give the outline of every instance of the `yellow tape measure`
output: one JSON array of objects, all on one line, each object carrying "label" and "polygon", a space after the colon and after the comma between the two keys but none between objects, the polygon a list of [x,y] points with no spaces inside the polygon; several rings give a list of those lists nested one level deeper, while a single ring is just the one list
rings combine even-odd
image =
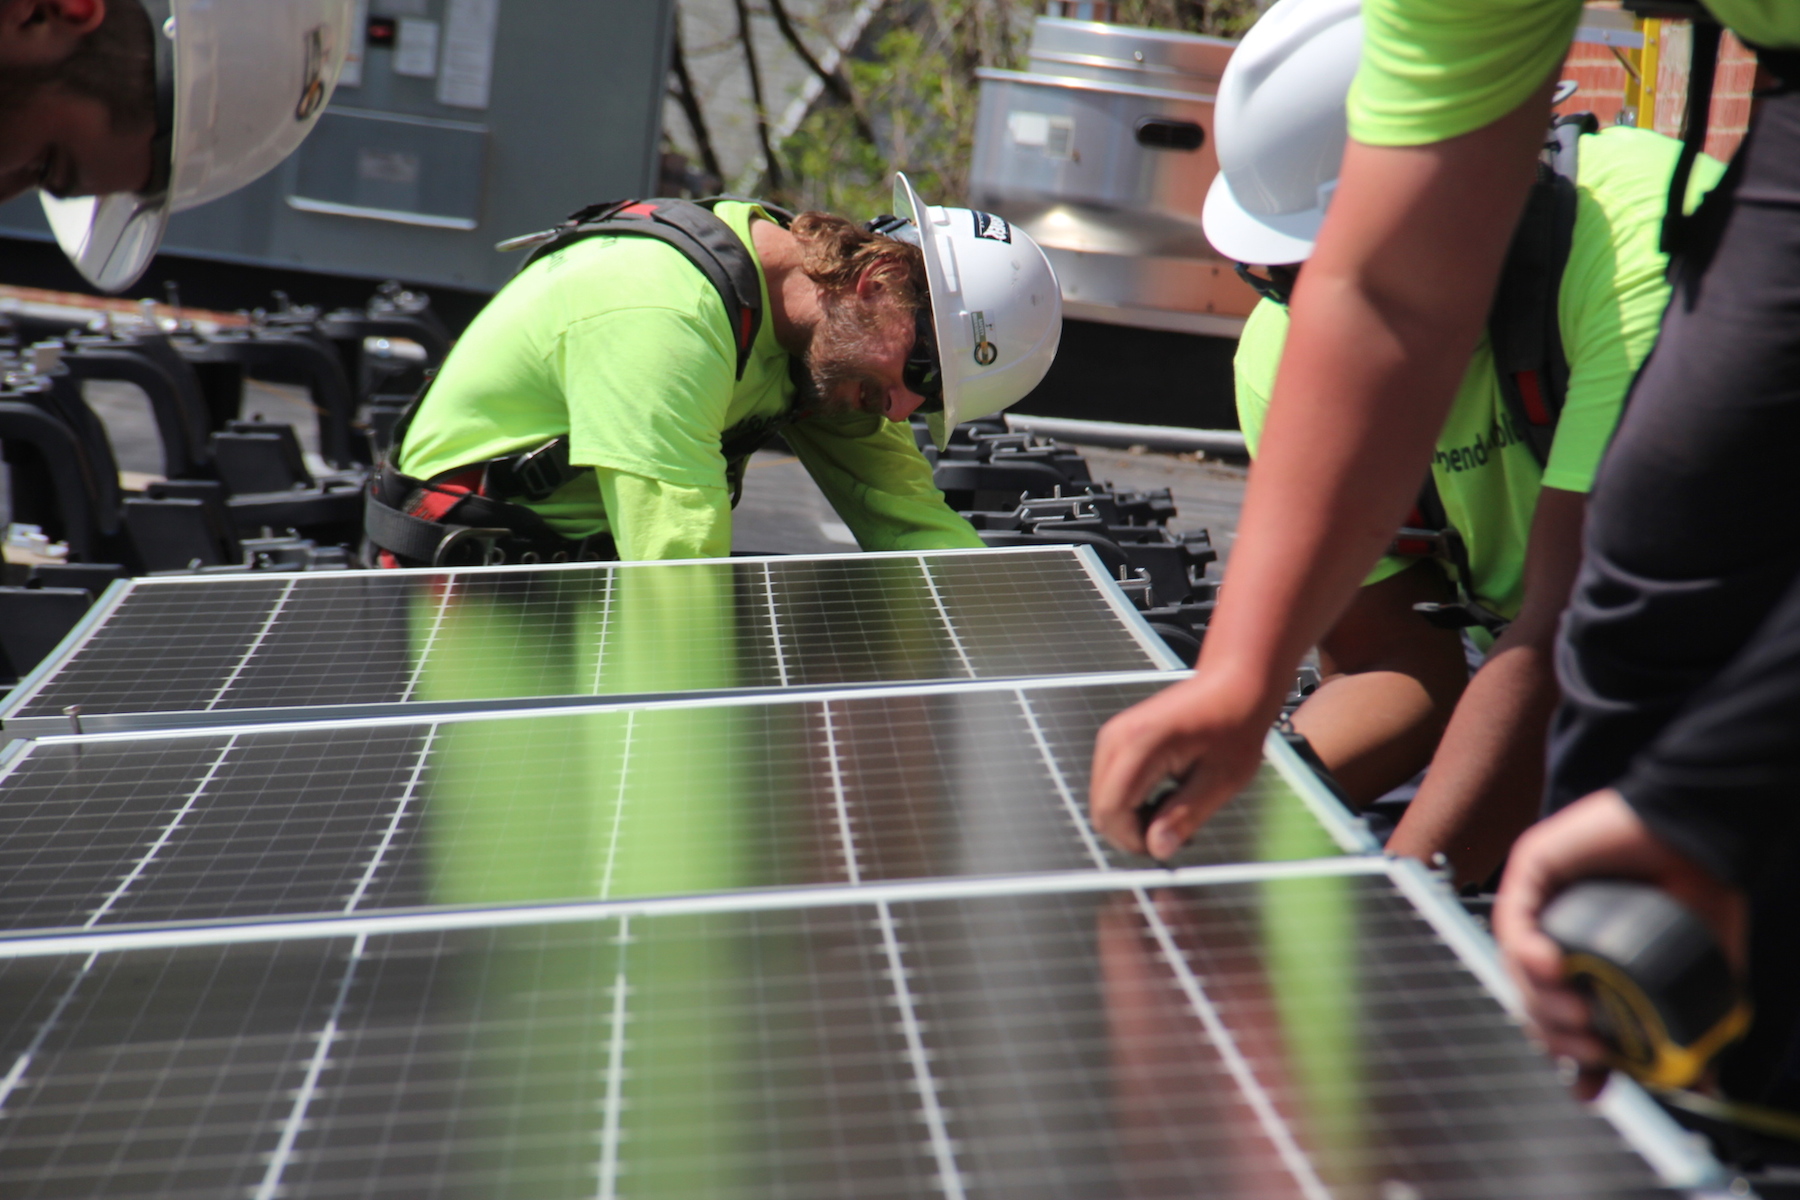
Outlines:
[{"label": "yellow tape measure", "polygon": [[1581,883],[1559,894],[1543,912],[1542,929],[1564,949],[1563,976],[1590,999],[1595,1031],[1609,1047],[1609,1064],[1655,1089],[1685,1088],[1697,1080],[1713,1057],[1748,1029],[1752,1011],[1718,944],[1696,914],[1659,889],[1641,883],[1609,880]]}]

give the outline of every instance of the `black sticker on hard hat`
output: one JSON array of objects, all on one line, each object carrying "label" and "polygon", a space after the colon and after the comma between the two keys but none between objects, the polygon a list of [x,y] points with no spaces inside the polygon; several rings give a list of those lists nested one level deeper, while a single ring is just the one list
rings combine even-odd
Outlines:
[{"label": "black sticker on hard hat", "polygon": [[329,93],[323,78],[328,57],[326,28],[322,25],[311,29],[306,36],[304,69],[301,95],[295,110],[295,120],[305,121],[313,116],[323,107]]},{"label": "black sticker on hard hat", "polygon": [[1004,219],[991,213],[972,211],[975,237],[1007,243],[1011,242],[1010,224]]},{"label": "black sticker on hard hat", "polygon": [[991,365],[996,361],[998,354],[997,348],[988,338],[988,330],[984,312],[977,311],[970,314],[973,326],[975,341],[973,356],[978,364],[985,367]]}]

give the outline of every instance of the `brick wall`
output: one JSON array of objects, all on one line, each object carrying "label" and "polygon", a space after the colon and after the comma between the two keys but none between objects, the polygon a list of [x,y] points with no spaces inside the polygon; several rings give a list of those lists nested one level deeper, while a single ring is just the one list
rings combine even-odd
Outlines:
[{"label": "brick wall", "polygon": [[1611,48],[1597,44],[1577,43],[1572,46],[1560,78],[1573,80],[1580,86],[1574,97],[1558,108],[1559,112],[1593,112],[1604,125],[1614,124],[1623,105],[1628,75]]},{"label": "brick wall", "polygon": [[[1713,93],[1706,150],[1717,158],[1729,159],[1746,132],[1756,71],[1755,56],[1730,32],[1725,34]],[[1590,111],[1606,125],[1615,122],[1624,104],[1628,74],[1610,47],[1588,43],[1575,43],[1565,64],[1562,78],[1576,80],[1580,90],[1557,111]],[[1678,137],[1685,105],[1691,33],[1686,23],[1669,22],[1662,25],[1663,44],[1660,49],[1656,83],[1654,129]]]}]

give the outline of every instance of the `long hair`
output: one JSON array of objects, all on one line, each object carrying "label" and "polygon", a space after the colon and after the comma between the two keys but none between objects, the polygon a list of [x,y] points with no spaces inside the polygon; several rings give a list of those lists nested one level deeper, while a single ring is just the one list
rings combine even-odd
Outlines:
[{"label": "long hair", "polygon": [[113,131],[130,131],[155,120],[155,77],[153,35],[149,19],[137,0],[108,0],[105,16],[68,57],[56,64],[0,70],[0,121],[14,121],[44,88],[54,85],[79,96],[99,101],[106,107]]},{"label": "long hair", "polygon": [[830,291],[841,292],[853,288],[866,269],[876,267],[876,277],[887,287],[894,300],[912,312],[926,306],[929,294],[923,255],[917,246],[870,232],[841,217],[821,212],[805,212],[796,217],[790,229],[800,247],[802,269],[809,279]]}]

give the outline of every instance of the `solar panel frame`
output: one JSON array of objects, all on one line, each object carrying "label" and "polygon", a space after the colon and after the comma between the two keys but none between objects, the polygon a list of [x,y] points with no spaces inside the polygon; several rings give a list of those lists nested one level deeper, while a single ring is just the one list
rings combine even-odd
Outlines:
[{"label": "solar panel frame", "polygon": [[[852,815],[875,880],[1129,866],[1089,831],[1081,789],[1088,747],[1100,719],[1169,682],[1161,672],[1014,681],[1002,680],[744,697],[687,697],[650,704],[592,704],[580,709],[515,709],[476,714],[49,737],[16,743],[0,756],[0,859],[14,879],[0,927],[138,924],[189,909],[200,922],[243,914],[475,903],[471,895],[540,900],[610,894],[613,861],[661,844],[635,833],[661,795],[713,777],[713,758],[740,790],[722,793],[743,816],[736,853],[755,866],[733,880],[677,867],[668,879],[633,874],[621,888],[762,888],[833,882],[805,865],[836,852],[818,823],[821,804]],[[1182,863],[1374,853],[1379,846],[1278,736],[1269,736],[1264,774],[1177,859]],[[588,762],[595,752],[611,755],[598,775],[571,766],[574,808],[555,808],[563,766],[540,778],[531,765],[555,757]],[[423,863],[449,853],[462,863],[462,900],[429,887]],[[533,829],[548,825],[568,868],[554,868],[536,857]],[[470,750],[504,777],[496,792],[465,778]],[[514,844],[508,814],[521,805],[544,811]],[[533,891],[517,893],[508,866],[522,852],[529,856]],[[611,794],[584,842],[585,797]],[[483,831],[475,860],[459,823],[472,818]],[[831,771],[789,777],[796,766],[823,756]],[[603,856],[605,882],[595,893],[582,882]],[[699,739],[717,736],[740,748],[701,751]],[[471,785],[482,803],[464,814]],[[765,859],[763,847],[797,849]],[[562,720],[592,716],[607,727]],[[565,876],[580,886],[550,891]]]},{"label": "solar panel frame", "polygon": [[[619,570],[703,567],[733,572],[754,569],[796,571],[811,565],[856,569],[886,562],[918,562],[938,620],[969,678],[986,677],[974,666],[933,576],[932,563],[952,569],[972,558],[1001,562],[1073,562],[1142,659],[1139,663],[1087,664],[1069,669],[1003,677],[1040,678],[1089,673],[1096,669],[1187,669],[1123,595],[1088,546],[1037,547],[690,560],[640,564],[554,564],[461,568],[438,572],[359,571],[293,575],[270,572],[206,576],[152,576],[114,583],[57,648],[0,701],[0,728],[27,735],[268,723],[301,720],[371,719],[402,711],[427,714],[487,712],[497,708],[580,706],[598,698],[593,690],[558,694],[431,699],[390,698],[367,702],[218,708],[267,635],[284,636],[274,625],[288,594],[297,588],[320,589],[352,585],[359,580],[420,586],[423,576],[452,580],[510,575],[539,581],[569,572],[607,573],[609,593]],[[250,641],[229,673],[221,667],[211,678],[220,682],[214,704],[200,710],[191,705],[150,706],[146,711],[105,711],[84,703],[77,715],[44,711],[42,697],[76,662],[82,651],[137,596],[153,596],[161,589],[227,589],[249,586],[280,593],[258,631],[243,630]],[[781,650],[783,617],[774,607],[776,595],[771,585],[767,621],[781,683],[663,688],[598,694],[608,700],[647,701],[678,694],[744,696],[790,689]],[[873,679],[811,684],[846,689],[882,686],[896,682],[950,682],[949,676],[936,679]],[[415,677],[427,667],[422,657],[412,670]],[[758,625],[745,636],[762,636]],[[243,618],[257,625],[256,613]]]}]

